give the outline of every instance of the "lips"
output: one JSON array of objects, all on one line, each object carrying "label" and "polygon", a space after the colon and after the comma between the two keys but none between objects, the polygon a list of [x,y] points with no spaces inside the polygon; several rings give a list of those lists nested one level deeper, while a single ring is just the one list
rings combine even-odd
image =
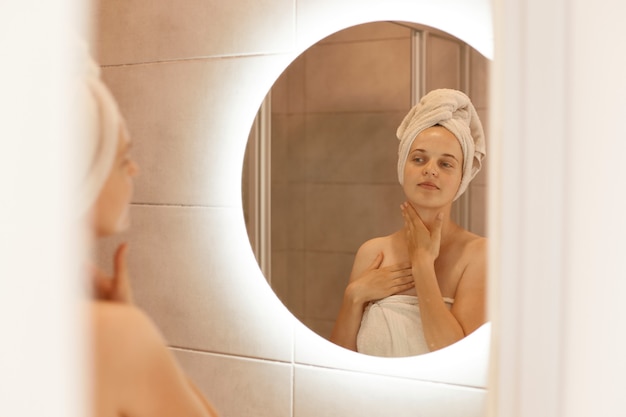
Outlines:
[{"label": "lips", "polygon": [[423,182],[418,184],[419,187],[430,190],[439,190],[439,187],[434,184],[435,183],[429,182]]}]

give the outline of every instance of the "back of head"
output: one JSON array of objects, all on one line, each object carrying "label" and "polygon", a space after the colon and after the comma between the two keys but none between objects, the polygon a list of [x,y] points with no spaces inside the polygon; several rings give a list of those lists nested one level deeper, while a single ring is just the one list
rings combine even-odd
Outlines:
[{"label": "back of head", "polygon": [[79,133],[77,137],[79,141],[78,181],[79,185],[78,196],[78,207],[80,215],[86,215],[96,200],[109,174],[115,158],[122,119],[116,102],[109,90],[101,79],[99,67],[89,54],[86,44],[80,42],[80,72],[76,80],[75,103],[75,108],[79,116]]}]

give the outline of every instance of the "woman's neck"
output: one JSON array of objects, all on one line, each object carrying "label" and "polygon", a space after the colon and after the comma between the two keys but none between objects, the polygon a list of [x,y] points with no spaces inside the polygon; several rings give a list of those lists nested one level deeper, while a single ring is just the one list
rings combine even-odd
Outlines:
[{"label": "woman's neck", "polygon": [[415,207],[416,211],[427,228],[432,231],[438,216],[440,212],[442,215],[442,219],[441,246],[445,246],[450,239],[460,228],[451,218],[450,214],[451,212],[451,204],[444,207],[436,208]]}]

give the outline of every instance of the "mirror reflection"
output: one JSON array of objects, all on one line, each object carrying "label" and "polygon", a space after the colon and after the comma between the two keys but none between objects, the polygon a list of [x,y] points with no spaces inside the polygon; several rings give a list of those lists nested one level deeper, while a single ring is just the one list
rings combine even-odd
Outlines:
[{"label": "mirror reflection", "polygon": [[[396,130],[407,113],[425,92],[440,88],[448,88],[466,91],[485,126],[487,110],[488,60],[460,40],[430,28],[403,22],[376,22],[353,27],[334,34],[312,46],[288,67],[273,87],[252,130],[244,167],[243,200],[250,241],[266,277],[279,298],[299,320],[323,337],[330,339],[338,315],[359,247],[372,238],[389,235],[403,228],[404,223],[400,206],[407,199],[397,177],[398,143]],[[462,196],[455,200],[450,209],[450,220],[473,235],[485,236],[486,212],[486,163]],[[443,295],[455,297],[456,289],[442,290]]]}]

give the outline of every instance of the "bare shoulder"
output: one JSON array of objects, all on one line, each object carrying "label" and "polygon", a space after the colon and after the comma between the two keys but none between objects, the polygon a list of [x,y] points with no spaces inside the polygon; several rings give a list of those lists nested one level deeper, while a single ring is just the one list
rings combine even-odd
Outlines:
[{"label": "bare shoulder", "polygon": [[350,280],[354,279],[362,273],[376,258],[379,254],[389,252],[392,242],[392,235],[387,235],[389,236],[378,237],[368,240],[361,245],[357,251],[354,261]]},{"label": "bare shoulder", "polygon": [[488,243],[488,239],[484,237],[468,232],[468,236],[466,238],[463,251],[465,256],[468,256],[473,259],[480,260],[484,263],[486,260]]},{"label": "bare shoulder", "polygon": [[137,394],[137,387],[146,386],[140,378],[145,374],[146,369],[154,368],[153,358],[166,351],[164,342],[156,327],[145,313],[135,306],[121,303],[102,301],[89,302],[90,332],[90,342],[93,367],[94,387],[93,405],[95,416],[118,416],[122,410],[132,409],[140,402],[130,397],[140,398]]},{"label": "bare shoulder", "polygon": [[392,234],[387,236],[377,237],[369,240],[363,243],[359,248],[357,252],[357,257],[363,257],[374,258],[378,254],[385,251],[390,245]]},{"label": "bare shoulder", "polygon": [[91,304],[91,323],[92,345],[96,369],[101,377],[109,382],[113,380],[123,380],[129,383],[135,382],[149,368],[155,369],[169,361],[170,354],[164,339],[156,326],[146,313],[134,306],[120,303],[98,301]]},{"label": "bare shoulder", "polygon": [[152,320],[140,309],[134,306],[118,303],[97,301],[91,303],[92,341],[94,380],[94,416],[115,416],[124,415],[161,417],[174,415],[197,416],[205,416],[214,414],[208,404],[204,407],[202,397],[195,393]]},{"label": "bare shoulder", "polygon": [[163,340],[158,330],[149,317],[140,309],[132,305],[120,303],[101,301],[96,301],[91,303],[90,308],[93,335],[103,342],[108,338],[115,339],[115,345],[120,347],[120,350],[124,347],[126,338],[132,336],[132,342],[128,345],[135,346],[144,343],[162,343]]}]

